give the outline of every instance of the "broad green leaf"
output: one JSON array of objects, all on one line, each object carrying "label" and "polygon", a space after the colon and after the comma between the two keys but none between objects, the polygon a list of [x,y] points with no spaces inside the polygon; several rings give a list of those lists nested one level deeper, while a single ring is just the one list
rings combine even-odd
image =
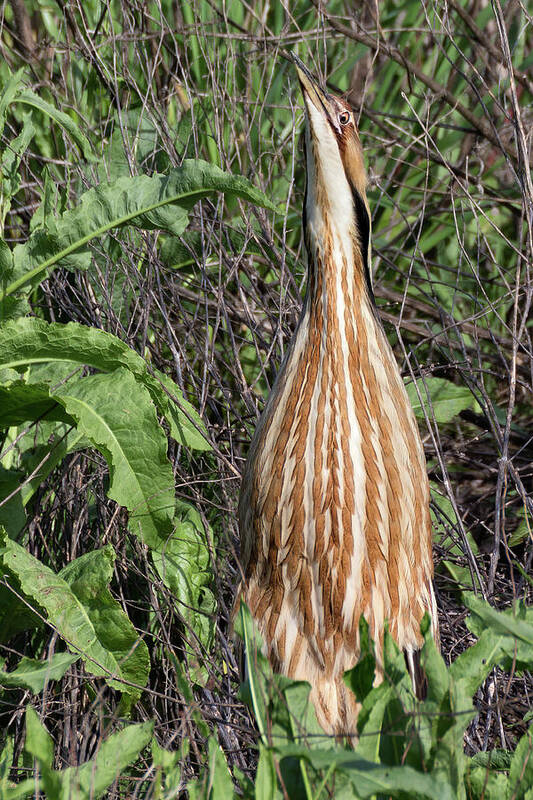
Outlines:
[{"label": "broad green leaf", "polygon": [[99,640],[87,610],[78,599],[66,581],[43,564],[15,542],[7,538],[3,533],[3,549],[0,549],[0,555],[4,568],[9,571],[5,578],[9,581],[9,572],[17,579],[17,589],[44,611],[45,617],[63,639],[73,653],[82,657],[89,672],[94,675],[104,677],[109,685],[124,692],[136,694],[138,690],[128,686],[120,681],[122,677],[121,666],[115,657]]},{"label": "broad green leaf", "polygon": [[405,386],[416,417],[420,419],[425,419],[427,415],[430,419],[434,418],[437,423],[445,423],[450,421],[463,410],[469,408],[477,408],[478,404],[475,398],[467,387],[457,385],[443,378],[428,377],[423,380],[417,380],[416,385],[412,381]]},{"label": "broad green leaf", "polygon": [[146,722],[138,724],[128,724],[124,729],[113,734],[100,744],[96,755],[89,761],[78,767],[70,767],[60,772],[62,790],[61,799],[78,798],[82,800],[91,800],[100,796],[123,771],[127,766],[135,761],[143,749],[148,746],[152,737],[153,727],[153,722]]},{"label": "broad green leaf", "polygon": [[520,606],[516,609],[510,609],[503,611],[498,611],[475,595],[468,593],[463,593],[463,601],[472,614],[467,620],[468,628],[479,637],[487,627],[496,635],[498,634],[513,640],[505,646],[513,653],[516,645],[518,660],[529,661],[533,658],[533,609]]},{"label": "broad green leaf", "polygon": [[180,783],[182,771],[181,766],[182,761],[188,753],[189,747],[189,741],[188,737],[182,737],[180,749],[175,751],[169,751],[159,746],[154,737],[151,742],[151,748],[153,764],[156,769],[156,781],[154,789],[154,797],[159,797],[158,792],[161,792],[161,786],[163,785],[162,776],[164,773],[164,786],[166,794],[170,795]]},{"label": "broad green leaf", "polygon": [[[14,276],[14,259],[12,251],[4,239],[0,239],[0,293],[6,291]],[[4,300],[0,300],[0,322],[13,316],[25,314],[29,309],[26,296],[6,296]]]},{"label": "broad green leaf", "polygon": [[[55,384],[57,380],[57,370],[73,369],[76,364],[89,366],[103,372],[111,372],[120,367],[125,367],[147,388],[160,413],[164,414],[171,429],[171,435],[181,444],[198,449],[211,449],[202,433],[206,431],[203,422],[197,413],[183,397],[181,390],[171,379],[156,370],[155,376],[150,373],[146,361],[117,337],[104,331],[75,323],[59,324],[32,318],[22,318],[0,325],[0,369],[25,370],[28,366],[37,369],[41,384],[47,375],[43,367],[50,366],[50,380]],[[187,411],[187,417],[180,409]],[[30,368],[30,381],[33,372]]]},{"label": "broad green leaf", "polygon": [[[0,326],[0,369],[10,368],[23,372],[28,366],[43,364],[62,364],[66,362],[85,364],[101,371],[108,372],[119,366],[125,366],[137,375],[147,374],[147,366],[145,361],[122,341],[110,333],[73,322],[66,324],[50,323],[34,318],[24,318],[6,322]],[[44,381],[44,376],[41,372],[40,381]]]},{"label": "broad green leaf", "polygon": [[424,644],[420,655],[421,665],[426,675],[428,684],[427,695],[428,700],[440,704],[442,702],[450,688],[450,677],[444,660],[431,634],[431,630],[429,628],[424,637]]},{"label": "broad green leaf", "polygon": [[21,485],[25,477],[25,473],[19,470],[9,470],[0,465],[0,525],[6,529],[12,538],[16,537],[25,523],[26,517],[24,510],[21,489]]},{"label": "broad green leaf", "polygon": [[43,623],[39,615],[40,610],[32,611],[28,603],[19,598],[20,592],[15,593],[9,588],[13,581],[11,571],[4,568],[2,560],[2,537],[5,532],[4,527],[0,525],[0,577],[1,581],[0,588],[0,641],[7,642],[15,635],[23,631],[33,631],[42,629]]},{"label": "broad green leaf", "polygon": [[49,421],[60,421],[73,423],[72,419],[50,394],[49,387],[45,384],[28,384],[21,380],[12,383],[8,386],[0,386],[0,427],[17,426],[27,422],[45,418]]},{"label": "broad green leaf", "polygon": [[368,694],[363,703],[358,718],[358,729],[359,741],[357,747],[357,755],[372,762],[379,763],[379,755],[382,738],[382,729],[386,711],[388,705],[395,697],[394,688],[383,682]]},{"label": "broad green leaf", "polygon": [[8,673],[0,669],[0,686],[17,687],[29,689],[35,694],[42,692],[49,681],[61,679],[70,666],[79,659],[78,655],[67,653],[55,653],[51,658],[44,661],[23,657],[15,669]]},{"label": "broad green leaf", "polygon": [[533,729],[529,728],[519,741],[512,759],[509,772],[509,780],[507,790],[507,798],[514,800],[526,800],[526,795],[529,799],[531,790],[533,786]]},{"label": "broad green leaf", "polygon": [[[99,641],[120,666],[121,675],[124,680],[141,687],[146,685],[150,669],[150,659],[148,649],[145,643],[139,636],[130,620],[112,595],[108,587],[113,575],[115,554],[111,545],[99,550],[92,551],[81,556],[62,569],[59,576],[65,580],[86,611]],[[140,695],[142,690],[130,687],[126,690],[133,703]]]},{"label": "broad green leaf", "polygon": [[273,754],[272,750],[259,743],[259,758],[255,782],[255,800],[276,800],[282,796],[277,787],[277,777]]},{"label": "broad green leaf", "polygon": [[513,755],[511,751],[500,749],[494,749],[489,751],[481,751],[477,753],[470,759],[470,763],[475,767],[490,768],[498,770],[509,770]]},{"label": "broad green leaf", "polygon": [[55,225],[49,218],[46,231],[36,230],[25,244],[16,246],[14,252],[16,278],[0,291],[0,302],[26,285],[42,280],[58,263],[74,269],[85,268],[90,264],[85,254],[90,242],[114,229],[133,224],[140,228],[152,230],[161,229],[180,236],[188,224],[188,212],[197,201],[214,193],[224,192],[275,210],[270,201],[244,178],[226,173],[218,167],[199,160],[185,160],[182,166],[171,170],[168,175],[121,177],[111,183],[102,184],[84,193],[76,207],[67,211],[55,220]]},{"label": "broad green leaf", "polygon": [[238,789],[235,793],[235,797],[241,797],[247,800],[253,800],[255,791],[254,783],[237,765],[233,765],[232,769],[234,780],[236,781]]},{"label": "broad green leaf", "polygon": [[[209,549],[207,543],[207,534],[199,514],[190,504],[178,501],[176,505],[176,514],[173,531],[164,543],[160,543],[152,551],[152,559],[159,575],[172,594],[182,619],[191,629],[207,652],[211,649],[214,631],[216,604],[211,588],[212,574]],[[193,651],[189,650],[189,658],[194,660]]]},{"label": "broad green leaf", "polygon": [[[434,704],[428,703],[428,713],[433,712],[432,740],[432,774],[437,778],[446,782],[451,788],[454,797],[460,800],[465,797],[464,790],[464,773],[466,765],[466,757],[464,753],[464,733],[470,722],[477,715],[472,703],[472,696],[464,692],[464,684],[458,683],[451,685],[450,690],[438,707]],[[424,714],[424,703],[421,710]]]},{"label": "broad green leaf", "polygon": [[56,216],[57,210],[60,206],[61,201],[59,187],[54,182],[49,168],[45,168],[43,171],[44,184],[40,204],[32,216],[30,222],[30,234],[40,228],[46,230],[49,220],[54,221]]},{"label": "broad green leaf", "polygon": [[20,800],[25,797],[34,796],[37,789],[41,788],[41,784],[40,781],[34,778],[29,778],[16,784],[8,783],[5,789],[0,785],[0,800]]},{"label": "broad green leaf", "polygon": [[112,735],[99,745],[97,754],[89,761],[78,767],[71,767],[61,771],[52,770],[53,750],[53,741],[32,708],[28,706],[26,710],[26,751],[37,760],[42,777],[43,787],[46,792],[47,800],[68,800],[73,797],[88,800],[99,797],[107,788],[138,755],[149,744],[153,730],[153,722],[127,725],[123,730]]},{"label": "broad green leaf", "polygon": [[214,735],[209,737],[208,748],[208,790],[207,795],[210,800],[230,800],[233,796],[233,784],[227,764],[226,759]]},{"label": "broad green leaf", "polygon": [[171,437],[179,443],[194,449],[204,451],[211,450],[211,445],[207,438],[207,432],[203,421],[190,403],[184,397],[178,386],[167,376],[158,370],[154,370],[154,375],[159,384],[151,382],[149,388],[158,407],[164,415],[169,425]]},{"label": "broad green leaf", "polygon": [[309,683],[302,681],[290,681],[282,691],[287,707],[293,741],[299,743],[306,742],[309,747],[314,748],[330,744],[332,738],[326,734],[317,721],[315,709],[309,696],[311,688]]},{"label": "broad green leaf", "polygon": [[26,730],[25,749],[38,763],[44,789],[48,800],[60,800],[60,781],[58,773],[53,770],[52,766],[54,754],[54,742],[33,708],[29,704],[26,708]]},{"label": "broad green leaf", "polygon": [[461,653],[449,668],[449,675],[456,685],[462,684],[465,692],[472,697],[495,665],[501,662],[503,655],[506,641],[506,637],[499,634],[489,626],[485,630],[481,631],[478,641]]},{"label": "broad green leaf", "polygon": [[108,496],[129,510],[129,529],[151,547],[160,546],[171,533],[174,507],[174,480],[171,466],[167,456],[167,440],[160,425],[148,391],[126,368],[120,368],[111,373],[89,376],[62,386],[54,395],[70,416],[76,420],[77,429],[101,452],[108,464],[110,477]]},{"label": "broad green leaf", "polygon": [[[384,677],[382,683],[371,688],[363,699],[357,722],[357,730],[359,741],[355,749],[357,755],[376,763],[381,760],[388,764],[401,763],[404,746],[404,739],[409,722],[408,710],[413,707],[415,702],[412,687],[412,682],[407,669],[404,656],[387,630],[383,638],[382,657]],[[367,664],[371,675],[374,675],[375,663],[373,654],[374,646],[368,635],[367,628],[360,625],[363,663]],[[365,685],[360,678],[360,685]]]},{"label": "broad green leaf", "polygon": [[480,766],[470,768],[465,775],[465,785],[468,791],[468,798],[477,798],[484,800],[505,800],[508,783],[506,775],[500,772],[493,771],[488,767],[481,767]]},{"label": "broad green leaf", "polygon": [[359,703],[363,703],[369,693],[372,691],[375,677],[376,664],[374,650],[374,644],[370,637],[368,623],[362,615],[359,622],[359,630],[360,652],[358,663],[344,674],[344,681],[356,697]]},{"label": "broad green leaf", "polygon": [[[24,370],[24,379],[28,385],[45,384],[52,391],[60,384],[75,377],[81,377],[83,370],[83,364],[79,361],[62,361],[53,359],[49,361],[42,361],[29,364]],[[59,325],[60,330],[65,326]]]},{"label": "broad green leaf", "polygon": [[13,268],[13,255],[11,250],[4,239],[0,239],[0,278],[3,286],[7,278]]},{"label": "broad green leaf", "polygon": [[18,800],[29,795],[33,795],[41,783],[33,778],[23,780],[16,784],[9,780],[10,772],[13,764],[14,750],[13,736],[7,736],[2,750],[0,754],[0,800]]},{"label": "broad green leaf", "polygon": [[322,749],[313,750],[290,744],[274,750],[280,759],[288,757],[300,758],[311,764],[315,769],[326,770],[335,765],[336,770],[346,775],[351,781],[360,798],[370,797],[374,794],[382,794],[393,797],[398,797],[405,793],[410,797],[417,797],[444,800],[456,800],[448,783],[432,776],[415,770],[408,766],[394,767],[377,764],[362,758],[352,752],[344,750]]}]

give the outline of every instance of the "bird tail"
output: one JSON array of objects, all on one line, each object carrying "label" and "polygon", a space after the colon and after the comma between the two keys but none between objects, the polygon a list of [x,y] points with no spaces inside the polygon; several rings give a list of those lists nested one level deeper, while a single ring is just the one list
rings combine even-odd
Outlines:
[{"label": "bird tail", "polygon": [[347,740],[355,745],[357,741],[357,720],[361,705],[357,701],[355,696],[346,685],[341,676],[338,680],[322,678],[311,684],[310,698],[314,705],[318,722],[325,732],[339,740]]}]

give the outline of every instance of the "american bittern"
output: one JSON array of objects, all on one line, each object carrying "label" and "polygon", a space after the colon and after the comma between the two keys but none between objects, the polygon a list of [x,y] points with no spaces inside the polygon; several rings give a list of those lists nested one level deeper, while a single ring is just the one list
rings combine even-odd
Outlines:
[{"label": "american bittern", "polygon": [[433,591],[429,489],[422,443],[400,373],[375,307],[370,276],[370,223],[362,149],[352,110],[346,102],[321,89],[299,59],[294,58],[305,102],[307,181],[303,214],[304,237],[308,256],[308,286],[302,315],[253,438],[244,472],[239,505],[243,581],[241,592],[263,637],[273,668],[289,677],[308,681],[319,722],[328,734],[355,734],[358,704],[343,682],[343,673],[358,661],[360,615],[366,617],[378,654],[386,620],[397,643],[404,651],[415,685],[420,676],[417,651],[421,644],[420,623],[425,612],[430,611],[436,636],[436,611]]}]

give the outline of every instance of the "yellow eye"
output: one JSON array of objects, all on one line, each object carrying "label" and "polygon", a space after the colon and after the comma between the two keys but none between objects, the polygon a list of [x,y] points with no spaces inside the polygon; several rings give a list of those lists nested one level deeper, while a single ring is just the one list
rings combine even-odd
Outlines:
[{"label": "yellow eye", "polygon": [[340,113],[338,118],[341,125],[345,126],[346,125],[350,122],[351,116],[350,112],[345,111]]}]

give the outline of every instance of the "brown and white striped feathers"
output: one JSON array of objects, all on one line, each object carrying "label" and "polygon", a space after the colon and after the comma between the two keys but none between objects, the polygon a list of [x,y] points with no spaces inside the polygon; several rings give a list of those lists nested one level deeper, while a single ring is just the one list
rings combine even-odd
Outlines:
[{"label": "brown and white striped feathers", "polygon": [[352,110],[345,102],[322,91],[299,60],[297,68],[305,102],[307,187],[303,218],[309,274],[303,313],[254,436],[244,472],[239,505],[243,581],[240,590],[265,641],[267,653],[275,669],[292,678],[309,681],[319,721],[326,731],[336,735],[355,734],[358,705],[342,681],[343,673],[358,661],[360,616],[364,614],[378,649],[386,620],[412,667],[421,640],[419,626],[425,611],[430,611],[436,629],[428,481],[420,436],[392,350],[380,324],[373,300],[370,276],[370,216],[365,190],[366,178],[361,145]]}]

